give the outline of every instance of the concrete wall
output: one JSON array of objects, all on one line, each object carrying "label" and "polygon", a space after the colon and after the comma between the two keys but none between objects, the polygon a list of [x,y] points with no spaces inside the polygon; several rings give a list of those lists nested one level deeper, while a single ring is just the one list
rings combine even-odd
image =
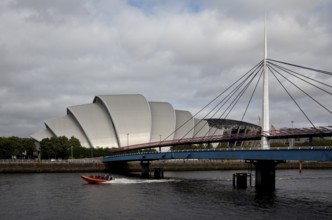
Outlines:
[{"label": "concrete wall", "polygon": [[[0,160],[0,173],[40,173],[63,172],[97,172],[128,171],[130,172],[141,171],[140,162],[121,163],[110,165],[104,164],[100,161],[84,161],[84,160],[72,162],[41,162],[27,161],[29,162],[15,161],[9,162]],[[241,161],[221,160],[166,160],[164,161],[152,161],[150,167],[151,171],[154,168],[162,168],[166,171],[190,171],[213,170],[246,170],[250,168],[254,169],[254,166]],[[303,162],[302,169],[332,169],[332,162]],[[299,164],[298,160],[293,162],[289,162],[277,165],[277,169],[299,169]]]},{"label": "concrete wall", "polygon": [[0,161],[0,173],[41,173],[64,172],[102,172],[106,170],[106,165],[101,162],[83,162],[85,161],[77,162],[51,162],[25,161],[27,162],[19,161],[14,161],[8,162]]}]

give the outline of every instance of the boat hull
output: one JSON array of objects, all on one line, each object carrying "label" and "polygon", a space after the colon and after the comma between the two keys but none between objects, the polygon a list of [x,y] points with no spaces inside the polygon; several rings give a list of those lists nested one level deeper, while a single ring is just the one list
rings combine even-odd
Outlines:
[{"label": "boat hull", "polygon": [[95,177],[85,176],[81,176],[81,178],[85,180],[87,182],[91,184],[104,183],[108,183],[112,181],[112,179],[108,180],[109,179],[104,179],[100,177]]}]

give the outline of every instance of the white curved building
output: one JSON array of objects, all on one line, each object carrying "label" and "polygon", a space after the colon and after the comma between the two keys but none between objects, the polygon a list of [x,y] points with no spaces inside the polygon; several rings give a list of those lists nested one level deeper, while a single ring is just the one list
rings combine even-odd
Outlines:
[{"label": "white curved building", "polygon": [[195,119],[189,111],[179,110],[175,110],[171,104],[166,102],[148,102],[145,97],[139,94],[130,94],[126,95],[99,95],[94,98],[93,103],[67,107],[67,115],[59,118],[51,119],[45,121],[45,129],[30,136],[38,142],[45,138],[64,136],[70,138],[73,136],[79,140],[82,146],[89,147],[120,147],[144,143],[185,138],[198,137],[209,135],[219,135],[224,133],[224,127],[230,125],[230,121],[237,126],[244,123],[230,120],[212,119],[205,120]]},{"label": "white curved building", "polygon": [[[69,138],[73,136],[80,140],[82,146],[91,147],[118,147],[165,140],[171,140],[181,138],[193,137],[194,133],[194,120],[190,112],[181,110],[174,110],[173,106],[166,102],[148,102],[145,97],[139,94],[130,94],[126,95],[99,95],[94,98],[93,103],[67,107],[67,115],[59,118],[52,119],[45,121],[45,129],[32,135],[32,138],[39,142],[44,138],[49,138],[55,136],[65,136]],[[181,125],[187,121],[183,126]]]},{"label": "white curved building", "polygon": [[97,103],[90,104],[68,107],[67,110],[67,114],[72,115],[80,129],[83,133],[84,138],[82,136],[78,138],[81,142],[81,137],[83,140],[87,139],[88,146],[117,146],[117,141],[112,122],[109,118],[108,114],[105,109],[101,104]]},{"label": "white curved building", "polygon": [[176,122],[176,118],[175,111],[172,106],[171,104],[164,102],[149,102],[150,107],[151,111],[152,120],[151,137],[151,142],[159,141],[164,140],[173,140],[174,138],[174,134]]},{"label": "white curved building", "polygon": [[68,111],[68,114],[60,118],[52,119],[45,121],[45,123],[46,129],[41,132],[41,134],[37,133],[37,136],[34,135],[32,136],[34,139],[39,141],[44,138],[56,136],[57,137],[61,136],[65,136],[69,138],[73,136],[80,140],[82,146],[89,146],[87,137],[84,135],[83,131],[70,113]]},{"label": "white curved building", "polygon": [[[94,100],[95,103],[99,103],[104,106],[108,113],[109,120],[112,121],[114,129],[114,134],[117,140],[117,145],[99,145],[100,146],[118,147],[123,146],[132,145],[142,143],[147,143],[150,141],[151,133],[151,113],[149,104],[143,95],[102,95],[100,96],[96,96]],[[93,147],[98,145],[92,145]]]}]

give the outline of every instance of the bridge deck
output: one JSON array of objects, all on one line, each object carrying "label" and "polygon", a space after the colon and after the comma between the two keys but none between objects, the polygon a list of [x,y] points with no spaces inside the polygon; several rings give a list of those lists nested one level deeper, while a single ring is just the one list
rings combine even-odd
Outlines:
[{"label": "bridge deck", "polygon": [[309,148],[305,149],[283,149],[261,150],[247,150],[234,149],[226,150],[200,150],[178,151],[161,152],[141,153],[119,155],[104,157],[103,162],[108,163],[120,161],[141,161],[175,159],[225,159],[248,160],[293,160],[316,161],[332,161],[332,149],[330,148],[316,149],[318,148]]}]

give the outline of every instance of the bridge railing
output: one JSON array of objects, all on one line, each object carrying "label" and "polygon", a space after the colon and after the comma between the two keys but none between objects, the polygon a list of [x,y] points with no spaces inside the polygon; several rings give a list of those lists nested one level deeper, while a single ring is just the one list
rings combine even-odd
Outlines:
[{"label": "bridge railing", "polygon": [[173,146],[192,144],[209,143],[213,143],[233,141],[258,140],[260,139],[262,135],[266,136],[270,139],[283,139],[300,137],[327,136],[332,136],[332,126],[326,126],[328,127],[302,128],[303,129],[295,128],[290,129],[274,130],[268,131],[263,134],[259,131],[243,133],[232,133],[220,135],[207,136],[201,137],[186,138],[173,140],[166,140],[140,144],[128,146],[118,148],[114,148],[110,151],[117,152],[150,148],[160,147]]},{"label": "bridge railing", "polygon": [[[259,147],[228,147],[226,148],[221,148],[201,149],[195,149],[175,150],[170,150],[166,152],[148,152],[146,151],[142,152],[128,153],[124,151],[123,153],[109,156],[106,157],[117,157],[135,155],[139,155],[154,154],[158,153],[159,154],[177,152],[205,152],[210,151],[208,152],[225,151],[256,151],[260,150],[265,151],[269,151],[265,149],[264,150]],[[330,146],[306,146],[286,147],[274,147],[269,150],[280,151],[278,150],[283,151],[287,150],[291,151],[298,150],[331,150],[332,152],[332,145]]]},{"label": "bridge railing", "polygon": [[301,137],[302,136],[330,136],[332,133],[332,126],[325,126],[327,127],[320,126],[320,127],[300,128],[292,128],[277,130],[269,131],[268,134],[270,137],[271,138],[284,138],[297,136]]}]

